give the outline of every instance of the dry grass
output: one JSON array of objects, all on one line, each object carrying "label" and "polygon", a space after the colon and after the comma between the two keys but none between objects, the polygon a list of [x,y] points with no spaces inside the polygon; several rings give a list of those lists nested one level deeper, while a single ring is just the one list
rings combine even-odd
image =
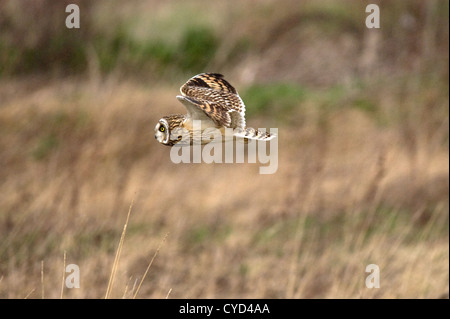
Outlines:
[{"label": "dry grass", "polygon": [[[183,110],[174,97],[187,74],[176,83],[148,84],[113,74],[52,79],[30,76],[0,80],[0,298],[104,298],[297,298],[428,298],[449,297],[449,244],[448,53],[436,42],[428,49],[436,53],[436,65],[427,64],[429,51],[418,50],[401,57],[402,65],[392,67],[393,56],[384,64],[378,60],[365,63],[364,69],[347,68],[365,48],[352,45],[364,42],[365,33],[343,34],[334,40],[307,24],[290,28],[270,47],[261,30],[254,53],[250,49],[239,64],[220,68],[242,93],[253,83],[284,79],[293,83],[308,83],[310,76],[316,79],[286,116],[273,117],[249,105],[248,122],[257,127],[279,127],[279,168],[275,175],[259,175],[258,164],[172,164],[169,157],[170,149],[156,143],[153,136],[153,126],[162,115]],[[61,273],[66,263],[80,266],[81,280],[79,289],[61,289]],[[261,7],[246,25],[242,16],[233,11],[227,13],[248,32],[263,22],[268,10]],[[373,263],[380,266],[381,289],[367,289],[365,267]],[[319,63],[328,53],[335,64],[329,78],[318,78],[313,74],[327,74],[329,63]],[[270,17],[275,26],[287,12],[281,10]],[[387,48],[391,40],[383,37],[376,41],[378,48]],[[287,42],[292,34],[309,42]],[[277,61],[272,58],[284,49],[288,53]],[[310,68],[313,73],[299,72],[303,67]],[[307,60],[294,59],[295,51]],[[219,55],[213,65],[224,64]],[[285,73],[289,60],[293,63],[289,72]]]},{"label": "dry grass", "polygon": [[[42,86],[24,96],[10,97],[2,110],[2,171],[2,246],[2,278],[0,290],[4,298],[39,297],[41,260],[45,269],[45,297],[59,298],[63,252],[67,250],[67,263],[79,264],[81,271],[81,289],[65,289],[65,297],[99,298],[104,295],[128,205],[136,198],[116,270],[114,289],[107,294],[111,297],[132,297],[136,286],[146,272],[149,260],[167,232],[167,241],[142,285],[139,297],[164,298],[171,288],[171,297],[352,297],[438,297],[448,291],[448,154],[446,146],[439,147],[428,141],[419,142],[413,154],[403,142],[402,130],[395,126],[380,129],[364,111],[352,110],[337,111],[320,122],[312,116],[302,127],[291,126],[280,129],[278,173],[271,175],[259,175],[257,164],[172,164],[169,159],[169,149],[156,144],[152,135],[152,125],[162,113],[179,108],[173,99],[172,90],[144,88],[131,83],[102,84],[99,95],[88,85],[70,81]],[[364,288],[365,265],[377,263],[381,269],[381,288],[374,291]],[[34,153],[52,131],[58,142],[37,159]],[[81,124],[75,121],[81,114],[86,117]]]}]

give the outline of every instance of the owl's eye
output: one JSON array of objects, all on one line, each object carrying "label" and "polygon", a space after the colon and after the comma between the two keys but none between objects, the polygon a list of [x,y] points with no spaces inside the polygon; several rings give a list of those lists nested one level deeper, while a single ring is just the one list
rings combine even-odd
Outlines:
[{"label": "owl's eye", "polygon": [[165,131],[165,127],[164,126],[160,126],[159,130],[160,132],[164,132]]}]

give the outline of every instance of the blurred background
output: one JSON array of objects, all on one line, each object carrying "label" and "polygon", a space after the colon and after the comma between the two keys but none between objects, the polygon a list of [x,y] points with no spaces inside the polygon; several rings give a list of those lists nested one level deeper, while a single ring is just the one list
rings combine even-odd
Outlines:
[{"label": "blurred background", "polygon": [[[119,298],[197,298],[448,298],[449,280],[449,1],[304,1],[282,0],[244,1],[118,1],[0,0],[0,298],[104,298],[121,235],[131,203],[131,213],[110,297]],[[181,85],[190,77],[201,72],[220,72],[237,88],[247,107],[247,123],[254,127],[279,128],[279,169],[274,175],[259,175],[259,164],[173,164],[170,160],[170,149],[155,142],[153,130],[158,119],[167,114],[185,112],[175,98]],[[63,271],[66,264],[77,264],[80,269],[80,289],[62,288]],[[366,5],[373,2],[380,6],[380,29],[366,29]],[[72,2],[80,6],[80,29],[66,29],[66,6]],[[380,289],[366,289],[366,265],[375,264],[380,268]],[[138,286],[154,254],[158,252],[139,290]]]}]

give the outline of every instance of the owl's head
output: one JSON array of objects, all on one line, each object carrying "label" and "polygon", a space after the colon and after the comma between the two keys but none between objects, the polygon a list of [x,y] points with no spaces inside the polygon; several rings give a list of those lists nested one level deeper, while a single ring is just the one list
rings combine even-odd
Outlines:
[{"label": "owl's head", "polygon": [[161,118],[158,122],[155,127],[155,139],[160,143],[166,145],[171,145],[170,136],[170,127],[168,122],[165,118]]},{"label": "owl's head", "polygon": [[176,114],[175,115],[171,115],[163,117],[159,120],[155,127],[155,139],[160,143],[168,146],[172,146],[180,142],[183,134],[186,130],[183,129],[183,124],[186,119],[186,115]]}]

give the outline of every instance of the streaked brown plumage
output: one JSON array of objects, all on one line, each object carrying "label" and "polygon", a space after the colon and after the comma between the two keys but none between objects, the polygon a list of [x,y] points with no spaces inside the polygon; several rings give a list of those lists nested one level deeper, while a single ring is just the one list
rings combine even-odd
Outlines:
[{"label": "streaked brown plumage", "polygon": [[175,129],[180,128],[186,129],[192,138],[193,120],[201,120],[201,130],[212,127],[221,129],[226,128],[231,128],[235,130],[234,136],[247,139],[268,140],[274,137],[272,134],[246,127],[245,114],[245,105],[236,90],[229,82],[224,79],[223,75],[216,73],[203,73],[190,78],[180,89],[181,94],[176,98],[187,108],[187,115],[176,114],[163,117],[155,127],[155,137],[161,144],[172,146],[181,140],[176,136],[169,138],[170,134],[173,134]]}]

